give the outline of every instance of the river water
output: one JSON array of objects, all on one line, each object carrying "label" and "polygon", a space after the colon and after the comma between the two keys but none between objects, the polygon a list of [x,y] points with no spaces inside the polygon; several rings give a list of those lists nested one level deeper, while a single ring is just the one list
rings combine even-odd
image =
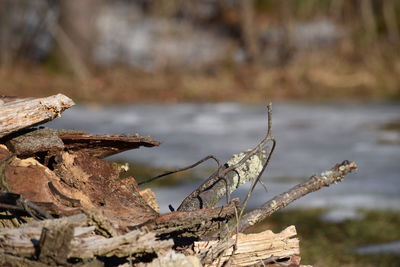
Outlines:
[{"label": "river water", "polygon": [[[293,203],[290,207],[331,207],[344,210],[360,208],[389,209],[400,209],[400,131],[383,130],[386,124],[395,121],[400,121],[400,103],[363,103],[327,104],[278,102],[273,104],[273,134],[277,140],[277,146],[269,166],[263,178],[268,188],[268,193],[261,186],[256,189],[249,204],[250,208],[262,204],[277,194],[285,191],[315,173],[321,172],[346,159],[357,162],[359,168],[358,172],[350,175],[341,183],[311,194]],[[265,133],[267,119],[265,106],[244,105],[232,103],[208,104],[198,104],[189,103],[176,105],[156,104],[138,104],[97,107],[78,105],[63,113],[62,118],[46,124],[49,128],[80,129],[92,133],[137,133],[151,136],[162,142],[162,146],[155,148],[142,148],[122,153],[113,158],[148,163],[164,167],[180,167],[188,165],[210,154],[217,156],[223,162],[228,161],[231,155],[254,147],[263,137]],[[169,188],[154,189],[163,211],[167,211],[169,203],[176,208],[183,198],[195,188],[199,182],[192,182]],[[244,185],[235,196],[242,197],[247,192],[248,186]],[[210,162],[204,166],[211,167],[216,163]]]}]

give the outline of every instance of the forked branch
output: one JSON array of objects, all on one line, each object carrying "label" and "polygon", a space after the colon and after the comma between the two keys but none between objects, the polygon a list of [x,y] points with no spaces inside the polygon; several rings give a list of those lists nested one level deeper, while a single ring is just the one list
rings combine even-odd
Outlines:
[{"label": "forked branch", "polygon": [[[275,140],[272,136],[272,104],[268,104],[268,126],[265,138],[253,149],[232,157],[227,163],[221,166],[200,186],[185,198],[178,209],[178,211],[186,211],[211,207],[217,204],[219,200],[225,196],[229,199],[229,195],[241,185],[252,180],[251,188],[244,202],[246,203],[254,188],[267,166],[275,147]],[[266,156],[266,148],[270,141],[272,145]]]},{"label": "forked branch", "polygon": [[357,169],[357,166],[355,162],[344,161],[340,164],[336,164],[331,170],[323,172],[318,175],[314,175],[306,182],[298,185],[286,192],[275,197],[260,207],[246,214],[240,219],[238,228],[240,232],[242,232],[251,226],[263,220],[278,210],[282,209],[292,202],[302,197],[307,194],[318,190],[326,186],[340,182],[343,180],[345,175]]}]

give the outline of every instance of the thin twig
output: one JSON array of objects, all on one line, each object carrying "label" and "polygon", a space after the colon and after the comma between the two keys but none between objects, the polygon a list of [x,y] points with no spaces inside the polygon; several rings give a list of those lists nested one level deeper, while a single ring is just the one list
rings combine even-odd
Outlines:
[{"label": "thin twig", "polygon": [[216,157],[212,155],[208,155],[208,156],[200,160],[193,164],[186,167],[171,171],[166,172],[157,176],[153,177],[149,179],[138,183],[140,185],[152,182],[163,177],[176,173],[188,170],[195,167],[204,162],[210,159],[214,159],[216,161],[218,169],[219,168],[221,167],[220,162]]}]

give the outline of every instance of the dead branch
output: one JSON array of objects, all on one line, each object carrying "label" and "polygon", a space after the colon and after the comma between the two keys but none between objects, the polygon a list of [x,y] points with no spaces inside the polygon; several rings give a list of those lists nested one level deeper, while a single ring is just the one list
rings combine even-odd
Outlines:
[{"label": "dead branch", "polygon": [[28,98],[4,103],[0,105],[1,110],[0,117],[0,138],[19,130],[47,122],[59,116],[66,109],[76,104],[69,98],[61,94],[43,98]]},{"label": "dead branch", "polygon": [[[253,149],[232,157],[228,162],[221,166],[201,185],[185,198],[179,207],[177,211],[187,211],[215,206],[224,196],[228,196],[241,185],[249,181],[253,182],[248,195],[250,195],[267,166],[274,150],[275,146],[275,140],[272,136],[272,105],[268,104],[268,124],[267,133],[264,139]],[[266,156],[265,148],[269,142],[273,145]],[[245,204],[247,202],[248,196],[245,201]]]},{"label": "dead branch", "polygon": [[286,192],[275,197],[260,207],[244,215],[239,222],[239,231],[242,232],[251,226],[263,220],[275,212],[285,207],[292,202],[302,197],[307,194],[336,183],[340,182],[345,178],[343,177],[357,168],[356,163],[347,161],[345,161],[340,164],[335,165],[331,170],[323,172],[318,175],[314,175],[306,182],[298,185]]},{"label": "dead branch", "polygon": [[174,170],[165,172],[165,173],[158,175],[149,179],[138,183],[140,185],[152,182],[166,176],[180,172],[182,172],[193,168],[210,159],[211,159],[215,160],[217,164],[217,168],[220,168],[221,165],[219,160],[215,157],[213,155],[209,155],[204,158],[186,167],[181,168]]}]

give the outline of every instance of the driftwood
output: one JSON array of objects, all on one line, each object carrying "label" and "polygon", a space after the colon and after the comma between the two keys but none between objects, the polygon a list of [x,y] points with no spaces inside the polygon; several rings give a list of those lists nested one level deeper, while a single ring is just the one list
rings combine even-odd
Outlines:
[{"label": "driftwood", "polygon": [[[150,182],[175,172],[187,170],[209,159],[215,159],[218,165],[217,169],[206,181],[183,200],[178,210],[165,214],[160,214],[156,197],[151,189],[141,190],[134,177],[120,179],[120,174],[125,167],[101,159],[104,157],[130,149],[158,146],[159,142],[149,137],[144,137],[137,134],[117,135],[92,135],[80,131],[29,128],[57,117],[63,110],[74,104],[62,94],[48,98],[31,99],[0,98],[0,219],[0,265],[23,266],[35,266],[89,264],[93,266],[115,266],[119,264],[145,266],[173,265],[194,266],[300,266],[299,245],[294,225],[275,235],[270,231],[245,235],[243,231],[295,200],[306,194],[342,180],[345,175],[356,168],[355,163],[346,161],[323,173],[311,177],[309,181],[293,188],[287,192],[272,199],[259,208],[248,213],[244,213],[247,202],[268,164],[275,147],[275,140],[272,135],[271,105],[268,106],[268,126],[265,138],[253,149],[234,156],[225,164],[221,165],[218,159],[211,155],[190,166],[162,174],[145,182]],[[246,181],[252,183],[245,200],[230,199],[229,195]],[[227,205],[216,207],[218,200],[227,197]]]}]

